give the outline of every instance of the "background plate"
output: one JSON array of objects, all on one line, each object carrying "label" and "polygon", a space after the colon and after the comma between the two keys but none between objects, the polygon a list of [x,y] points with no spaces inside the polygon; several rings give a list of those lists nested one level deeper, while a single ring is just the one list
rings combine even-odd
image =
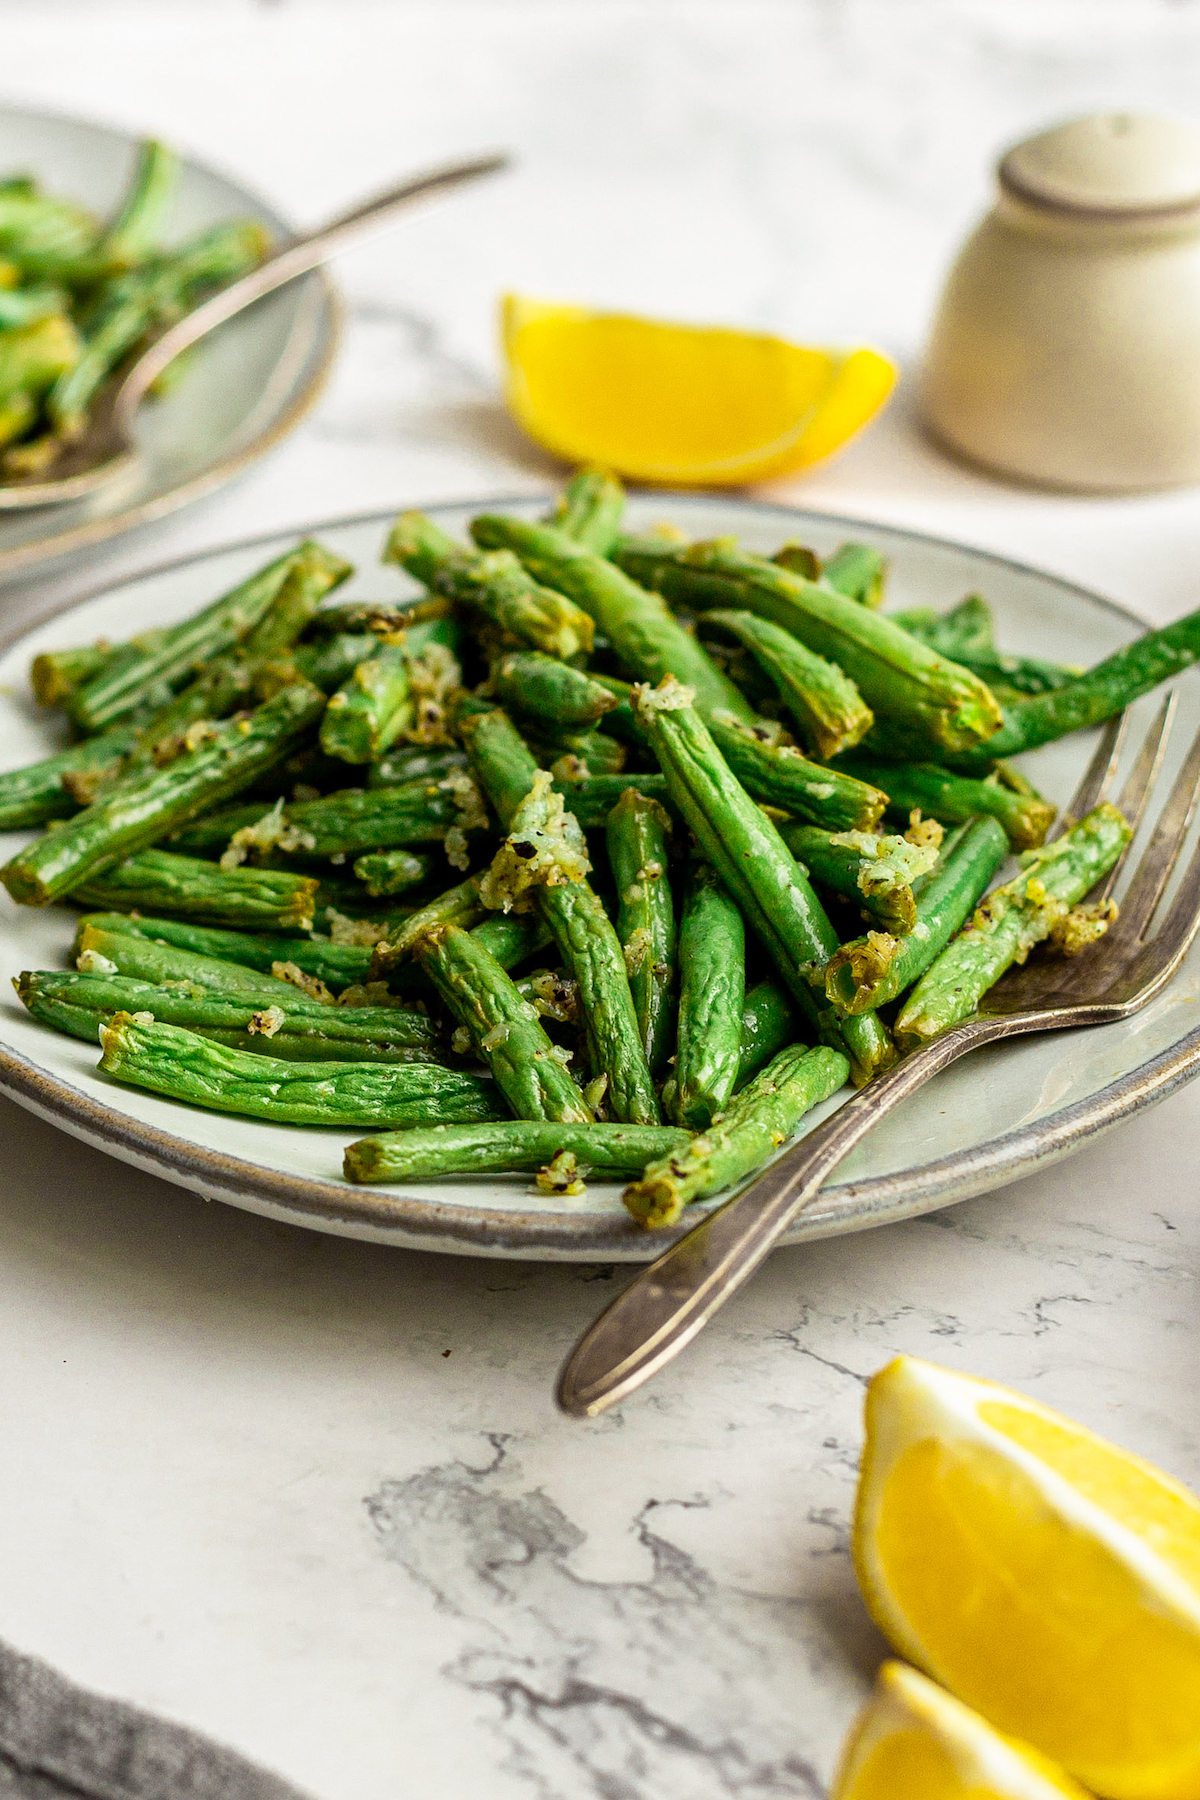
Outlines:
[{"label": "background plate", "polygon": [[[571,1204],[530,1195],[528,1178],[440,1181],[394,1188],[352,1188],[340,1180],[341,1150],[355,1133],[276,1126],[209,1113],[114,1084],[96,1072],[97,1051],[36,1024],[10,993],[0,1000],[0,1087],[20,1103],[101,1149],[206,1196],[317,1229],[406,1246],[499,1256],[578,1260],[646,1260],[672,1235],[637,1231],[620,1207],[618,1186],[597,1183]],[[1168,990],[1135,1019],[1118,1025],[1025,1039],[977,1052],[935,1080],[867,1137],[785,1241],[856,1230],[936,1208],[1011,1180],[1167,1093],[1200,1069],[1200,946]],[[983,591],[995,608],[1001,645],[1069,662],[1094,662],[1139,633],[1135,617],[1085,590],[982,552],[886,527],[728,499],[658,494],[631,497],[630,518],[634,527],[670,517],[695,538],[736,532],[750,548],[769,550],[797,535],[825,554],[850,535],[876,543],[892,561],[888,604],[948,606],[969,590]],[[283,534],[148,573],[79,605],[21,638],[0,660],[0,764],[16,766],[58,747],[53,723],[32,704],[26,676],[31,655],[103,635],[116,638],[181,617],[226,589],[295,539]],[[61,966],[76,915],[66,908],[17,909],[0,890],[0,971]],[[401,577],[377,564],[388,516],[313,527],[318,536],[356,563],[360,573],[340,595],[395,595]],[[1065,801],[1092,748],[1090,733],[1023,758],[1025,768],[1052,799]],[[1166,783],[1200,721],[1200,683],[1185,677]],[[524,498],[434,508],[442,525],[456,533],[476,511],[502,509],[536,515],[545,504]],[[9,856],[25,836],[0,837],[0,855]],[[811,1124],[834,1109],[844,1095],[809,1116]]]},{"label": "background plate", "polygon": [[[8,582],[160,518],[215,490],[279,442],[303,417],[323,387],[337,345],[339,308],[329,279],[319,271],[290,284],[229,323],[199,346],[184,379],[160,401],[147,402],[138,415],[137,438],[143,457],[127,479],[117,481],[88,500],[25,512],[0,514],[0,583]],[[122,131],[76,119],[0,106],[0,174],[29,172],[51,191],[77,200],[104,216],[124,191],[138,140]],[[292,237],[292,227],[259,197],[199,162],[184,159],[167,239],[181,241],[216,223],[236,217],[260,220],[278,241]]]}]

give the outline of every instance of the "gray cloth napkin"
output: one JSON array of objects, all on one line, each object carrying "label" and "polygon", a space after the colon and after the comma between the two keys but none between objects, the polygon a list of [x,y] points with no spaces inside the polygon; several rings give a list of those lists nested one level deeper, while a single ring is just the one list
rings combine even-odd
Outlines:
[{"label": "gray cloth napkin", "polygon": [[306,1800],[300,1792],[279,1777],[204,1736],[132,1706],[74,1685],[46,1664],[0,1643],[0,1800]]}]

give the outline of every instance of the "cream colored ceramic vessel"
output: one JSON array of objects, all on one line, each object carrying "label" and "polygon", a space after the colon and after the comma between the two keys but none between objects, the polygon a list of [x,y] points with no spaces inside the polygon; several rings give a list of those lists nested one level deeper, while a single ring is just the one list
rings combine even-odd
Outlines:
[{"label": "cream colored ceramic vessel", "polygon": [[964,246],[947,282],[927,353],[921,399],[924,418],[938,439],[975,461],[1023,480],[1075,490],[1136,491],[1200,482],[1200,131],[1191,125],[1147,116],[1099,115],[1060,126],[1011,149],[999,164],[997,203]]}]

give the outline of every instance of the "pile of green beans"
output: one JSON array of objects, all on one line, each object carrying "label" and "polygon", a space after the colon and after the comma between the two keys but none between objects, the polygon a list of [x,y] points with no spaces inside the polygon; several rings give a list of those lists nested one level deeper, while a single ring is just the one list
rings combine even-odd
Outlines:
[{"label": "pile of green beans", "polygon": [[110,220],[99,220],[71,201],[47,194],[27,175],[0,181],[0,481],[47,476],[60,453],[85,433],[94,404],[107,379],[138,350],[207,295],[254,268],[269,247],[266,232],[255,222],[232,222],[211,228],[184,244],[166,244],[180,168],[178,156],[162,143],[147,141],[139,146],[127,190]]},{"label": "pile of green beans", "polygon": [[303,541],[188,617],[118,644],[62,644],[34,661],[34,697],[64,721],[63,742],[35,766],[0,773],[0,828],[20,833],[0,878],[18,903],[84,908],[64,969],[16,972],[18,998],[47,1027],[99,1045],[108,1077],[216,1111],[360,1134],[344,1151],[347,1180],[396,1183],[487,1173],[534,1177],[540,1205],[568,1207],[589,1176],[628,1179],[624,1204],[640,1227],[672,1226],[687,1205],[730,1189],[768,1162],[811,1111],[973,1012],[992,983],[1044,941],[1073,954],[1104,933],[1114,909],[1085,903],[1128,843],[1129,825],[1106,804],[1051,839],[1054,809],[1004,757],[1105,717],[1200,654],[1200,613],[1146,637],[1085,673],[998,649],[986,601],[971,595],[948,613],[881,611],[887,569],[871,546],[847,543],[828,558],[792,541],[769,557],[720,543],[622,535],[622,488],[604,471],[582,470],[542,521],[484,514],[461,543],[415,512],[395,521],[382,556],[420,586],[389,600],[331,597],[355,572],[321,544]]}]

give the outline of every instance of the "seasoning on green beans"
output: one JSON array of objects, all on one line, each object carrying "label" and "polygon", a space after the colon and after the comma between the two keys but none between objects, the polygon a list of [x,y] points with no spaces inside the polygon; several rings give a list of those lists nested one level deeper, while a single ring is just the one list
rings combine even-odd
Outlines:
[{"label": "seasoning on green beans", "polygon": [[811,762],[796,748],[774,742],[763,726],[747,726],[725,714],[718,713],[709,718],[708,727],[715,744],[743,787],[757,800],[795,814],[830,831],[868,830],[881,818],[888,800],[885,792],[847,772]]},{"label": "seasoning on green beans", "polygon": [[144,910],[152,913],[181,915],[199,923],[252,930],[312,929],[317,888],[316,879],[280,870],[246,867],[224,870],[207,861],[152,848],[140,852],[72,889],[74,900],[87,906],[120,911]]},{"label": "seasoning on green beans", "polygon": [[911,987],[941,953],[972,912],[1008,854],[1008,843],[997,820],[983,815],[961,826],[944,844],[937,866],[921,887],[915,903],[915,916],[904,935],[874,930],[839,947],[826,968],[826,992],[831,1004],[848,1013],[873,1010],[890,1002]]},{"label": "seasoning on green beans", "polygon": [[[79,923],[79,931],[86,927],[124,937],[141,938],[223,964],[233,964],[269,976],[276,964],[293,966],[328,986],[333,992],[369,981],[374,949],[366,942],[337,942],[313,932],[298,937],[274,932],[246,932],[202,925],[189,920],[133,914],[101,913],[86,915]],[[171,971],[148,979],[186,979],[187,963],[172,964]]]},{"label": "seasoning on green beans", "polygon": [[846,769],[888,793],[890,811],[902,819],[915,809],[946,824],[959,823],[980,814],[991,814],[1001,823],[1014,849],[1023,850],[1041,845],[1054,819],[1056,808],[1035,793],[1017,793],[995,780],[971,779],[930,763],[888,763],[856,753],[846,760]]},{"label": "seasoning on green beans", "polygon": [[702,615],[705,628],[716,626],[736,637],[749,651],[774,684],[783,705],[816,757],[825,762],[858,744],[872,726],[875,718],[856,687],[837,665],[814,653],[782,627],[751,612],[715,609]]},{"label": "seasoning on green beans", "polygon": [[990,987],[1015,963],[1023,962],[1036,944],[1051,936],[1068,952],[1078,951],[1101,934],[1116,911],[1109,904],[1095,914],[1077,908],[1092,888],[1112,868],[1132,835],[1130,826],[1116,808],[1104,802],[1050,844],[1025,854],[1021,874],[986,897],[963,932],[948,945],[922,976],[896,1021],[897,1040],[905,1050],[914,1048],[973,1013]]},{"label": "seasoning on green beans", "polygon": [[857,832],[832,834],[808,825],[782,825],[780,829],[784,842],[815,883],[849,899],[876,918],[885,929],[901,934],[912,929],[917,916],[913,887],[933,869],[939,851],[934,843],[914,843],[902,836]]}]

